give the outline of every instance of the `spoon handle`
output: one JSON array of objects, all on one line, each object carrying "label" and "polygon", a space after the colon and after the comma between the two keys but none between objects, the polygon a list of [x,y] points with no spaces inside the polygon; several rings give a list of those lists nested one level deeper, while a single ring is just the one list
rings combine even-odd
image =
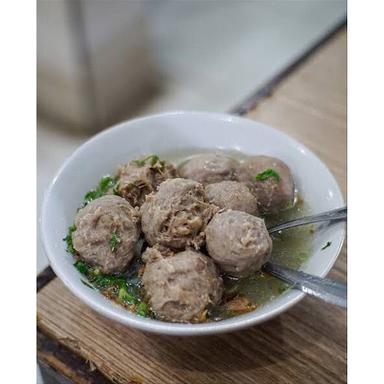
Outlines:
[{"label": "spoon handle", "polygon": [[299,271],[297,271],[268,262],[263,267],[263,271],[292,285],[293,288],[300,290],[307,294],[314,296],[329,303],[337,305],[343,308],[347,308],[347,288],[346,284],[341,283],[328,279],[315,276]]},{"label": "spoon handle", "polygon": [[282,230],[298,226],[324,221],[330,221],[345,220],[347,217],[347,207],[342,207],[344,208],[340,208],[326,212],[318,214],[297,219],[282,223],[272,227],[268,228],[268,232],[271,234]]}]

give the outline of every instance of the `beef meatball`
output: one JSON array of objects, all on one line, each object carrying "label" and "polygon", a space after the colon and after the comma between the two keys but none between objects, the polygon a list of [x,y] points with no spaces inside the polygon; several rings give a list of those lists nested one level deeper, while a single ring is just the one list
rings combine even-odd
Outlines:
[{"label": "beef meatball", "polygon": [[77,252],[79,257],[91,265],[99,267],[102,272],[107,273],[115,273],[123,271],[127,266],[133,257],[135,246],[140,234],[139,225],[139,216],[138,211],[131,206],[126,200],[118,196],[112,195],[106,195],[91,202],[83,208],[79,210],[75,219],[76,230],[72,234],[72,239],[74,248]]},{"label": "beef meatball", "polygon": [[206,228],[206,245],[209,254],[212,258],[223,271],[233,276],[242,277],[260,269],[270,256],[272,248],[272,241],[264,224],[264,220],[244,212],[230,210],[216,214]]},{"label": "beef meatball", "polygon": [[231,209],[246,212],[253,215],[258,216],[258,209],[257,198],[253,195],[245,184],[234,181],[222,181],[222,182],[210,184],[205,187],[206,194],[209,201],[214,204],[223,209]]},{"label": "beef meatball", "polygon": [[149,248],[143,255],[146,264],[142,279],[143,286],[152,309],[158,317],[164,320],[175,322],[198,322],[204,320],[204,312],[209,306],[217,304],[220,302],[223,290],[222,280],[219,276],[218,272],[213,262],[210,258],[199,252],[189,249],[170,256],[165,256],[157,249]]},{"label": "beef meatball", "polygon": [[157,243],[164,246],[179,250],[183,249],[187,246],[192,246],[198,249],[204,242],[205,237],[203,232],[207,224],[218,208],[207,201],[204,189],[202,185],[192,180],[188,180],[179,178],[165,180],[159,187],[157,192],[147,196],[146,200],[140,210],[142,217],[142,229],[149,244],[153,245]]},{"label": "beef meatball", "polygon": [[156,189],[159,184],[167,179],[176,177],[177,173],[176,169],[172,164],[157,158],[147,161],[151,157],[137,160],[134,160],[119,168],[117,177],[117,181],[115,189],[117,193],[128,201],[134,206],[141,206],[145,199],[146,195],[156,190]]},{"label": "beef meatball", "polygon": [[[257,198],[260,212],[264,214],[275,214],[293,205],[295,191],[293,178],[287,165],[282,160],[267,156],[252,156],[246,160],[239,167],[237,171],[237,179],[242,182],[246,183],[250,190]],[[256,179],[258,175],[259,180]]]},{"label": "beef meatball", "polygon": [[218,182],[225,180],[233,180],[235,171],[239,163],[235,160],[222,154],[201,154],[193,157],[179,167],[179,173],[181,177],[194,180],[203,184],[208,184]]}]

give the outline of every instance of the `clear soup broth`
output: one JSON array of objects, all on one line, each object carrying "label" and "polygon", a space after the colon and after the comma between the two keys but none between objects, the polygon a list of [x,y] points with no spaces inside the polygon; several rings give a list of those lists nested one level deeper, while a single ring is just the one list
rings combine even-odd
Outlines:
[{"label": "clear soup broth", "polygon": [[[290,287],[277,279],[262,272],[258,272],[248,277],[240,279],[222,275],[224,283],[224,294],[221,304],[209,309],[204,315],[203,321],[218,321],[255,310],[266,303],[280,295]],[[146,247],[145,241],[141,240],[138,245],[136,256],[125,273],[118,275],[99,275],[95,277],[81,265],[76,267],[89,281],[82,281],[91,288],[99,290],[102,294],[131,311],[141,316],[156,318],[156,314],[152,312],[146,303],[140,277],[144,266],[141,260],[141,253]],[[312,250],[312,241],[314,230],[313,224],[290,229],[272,236],[273,246],[271,261],[290,268],[297,269],[307,260]],[[191,148],[158,154],[161,158],[170,161],[179,166],[193,156],[204,153],[221,153],[234,158],[241,162],[249,156],[237,150],[226,150],[210,149],[204,150]],[[310,209],[297,190],[294,206],[277,215],[264,217],[267,227],[278,223],[305,216],[310,213]],[[234,299],[240,299],[240,306],[232,303]],[[122,292],[121,281],[126,288]]]}]

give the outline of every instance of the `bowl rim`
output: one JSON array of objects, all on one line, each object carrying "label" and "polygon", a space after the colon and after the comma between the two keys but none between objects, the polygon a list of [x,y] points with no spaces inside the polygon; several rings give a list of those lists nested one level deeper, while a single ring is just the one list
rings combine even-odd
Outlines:
[{"label": "bowl rim", "polygon": [[[231,318],[231,323],[226,320],[218,322],[194,324],[184,323],[174,323],[140,317],[128,311],[124,315],[116,311],[111,310],[82,292],[77,290],[68,277],[61,271],[60,266],[53,254],[55,248],[50,248],[49,237],[45,228],[47,220],[48,203],[55,185],[65,169],[75,156],[90,146],[97,140],[118,130],[123,129],[128,125],[147,120],[167,117],[177,115],[194,115],[238,123],[255,123],[279,134],[296,146],[304,149],[308,155],[316,159],[328,175],[330,181],[337,192],[339,200],[344,204],[344,199],[336,180],[324,162],[315,154],[303,144],[282,131],[255,120],[226,113],[210,112],[190,110],[175,110],[140,117],[120,122],[108,128],[89,138],[69,155],[57,171],[45,192],[40,217],[40,231],[44,249],[52,269],[70,291],[83,302],[106,317],[128,326],[147,332],[179,336],[190,336],[216,334],[234,331],[249,327],[263,322],[287,310],[305,297],[305,293],[291,289],[278,297],[286,296],[284,302],[266,313],[260,314],[252,312]],[[344,226],[339,228],[340,233],[337,239],[338,245],[326,267],[316,275],[324,278],[336,262],[344,243],[346,230]]]}]

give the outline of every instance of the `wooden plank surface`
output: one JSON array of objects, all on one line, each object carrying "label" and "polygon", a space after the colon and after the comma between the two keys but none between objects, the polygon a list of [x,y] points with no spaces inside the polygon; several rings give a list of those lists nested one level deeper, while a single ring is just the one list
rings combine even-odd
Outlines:
[{"label": "wooden plank surface", "polygon": [[[192,338],[153,335],[134,330],[103,318],[78,300],[56,278],[39,291],[37,302],[39,331],[87,360],[105,376],[117,383],[260,383],[346,383],[346,311],[307,297],[293,308],[274,319],[246,330],[224,335]],[[344,194],[346,193],[346,32],[342,31],[279,85],[271,96],[259,104],[248,116],[278,128],[298,139],[319,155],[335,175]],[[40,348],[38,353],[41,360],[69,377],[76,382],[91,383],[99,381],[69,370],[59,356]],[[345,247],[329,276],[342,280],[346,280],[346,253]]]}]

